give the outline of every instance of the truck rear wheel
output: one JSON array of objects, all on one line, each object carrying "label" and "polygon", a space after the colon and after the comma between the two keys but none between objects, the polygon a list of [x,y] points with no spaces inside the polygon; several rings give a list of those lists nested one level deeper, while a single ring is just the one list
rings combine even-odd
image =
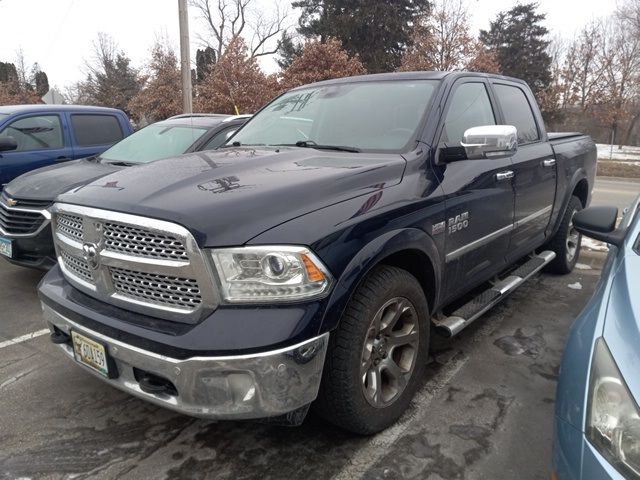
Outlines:
[{"label": "truck rear wheel", "polygon": [[546,248],[550,249],[556,253],[556,257],[548,266],[548,271],[559,274],[567,274],[573,271],[578,259],[580,253],[582,236],[575,228],[573,224],[573,218],[575,214],[583,208],[580,200],[577,196],[572,196],[567,206],[559,228],[555,235],[549,242]]},{"label": "truck rear wheel", "polygon": [[319,394],[314,408],[322,417],[344,429],[360,434],[371,434],[381,431],[395,422],[407,408],[423,376],[428,354],[429,330],[429,313],[426,299],[418,280],[405,270],[389,266],[380,266],[373,270],[358,288],[347,306],[336,331],[332,333]]}]

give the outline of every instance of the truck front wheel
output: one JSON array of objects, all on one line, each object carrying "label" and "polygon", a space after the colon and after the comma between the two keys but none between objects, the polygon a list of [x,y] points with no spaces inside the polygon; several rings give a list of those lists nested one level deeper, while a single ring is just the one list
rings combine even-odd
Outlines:
[{"label": "truck front wheel", "polygon": [[381,431],[395,422],[407,408],[423,376],[428,354],[429,330],[429,313],[426,299],[418,280],[405,270],[389,266],[379,266],[372,271],[357,289],[348,305],[336,331],[331,336],[319,395],[314,407],[321,416],[344,429],[360,434],[371,434]]},{"label": "truck front wheel", "polygon": [[547,248],[555,252],[557,257],[549,264],[548,269],[551,272],[561,274],[567,274],[572,272],[578,259],[580,251],[582,236],[575,228],[573,224],[573,218],[575,214],[583,208],[580,200],[577,196],[572,196],[567,206],[559,228],[555,235],[548,243]]}]

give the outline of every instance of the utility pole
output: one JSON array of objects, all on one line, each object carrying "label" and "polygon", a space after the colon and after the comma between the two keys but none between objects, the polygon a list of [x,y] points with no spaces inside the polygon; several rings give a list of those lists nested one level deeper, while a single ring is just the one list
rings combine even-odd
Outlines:
[{"label": "utility pole", "polygon": [[188,17],[187,0],[178,0],[179,12],[180,45],[181,59],[182,96],[183,98],[183,113],[192,113],[192,89],[191,76],[190,53],[189,38]]}]

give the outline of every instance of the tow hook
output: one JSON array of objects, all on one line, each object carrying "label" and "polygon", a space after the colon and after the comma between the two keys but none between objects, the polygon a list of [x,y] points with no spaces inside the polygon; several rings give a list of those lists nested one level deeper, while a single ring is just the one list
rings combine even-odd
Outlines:
[{"label": "tow hook", "polygon": [[64,344],[69,343],[71,339],[70,336],[61,331],[57,329],[55,329],[50,335],[50,339],[52,343],[57,344]]}]

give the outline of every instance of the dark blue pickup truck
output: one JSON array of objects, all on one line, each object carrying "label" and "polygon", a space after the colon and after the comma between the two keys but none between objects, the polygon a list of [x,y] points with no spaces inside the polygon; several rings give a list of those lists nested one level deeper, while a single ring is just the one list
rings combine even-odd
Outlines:
[{"label": "dark blue pickup truck", "polygon": [[31,170],[61,162],[97,155],[134,131],[125,113],[120,110],[101,107],[66,105],[39,105],[28,105],[0,106],[0,190],[13,179]]},{"label": "dark blue pickup truck", "polygon": [[46,275],[38,289],[52,341],[84,368],[114,386],[155,403],[194,416],[219,419],[260,419],[291,424],[301,423],[310,406],[340,427],[366,435],[392,425],[408,406],[427,365],[431,330],[454,336],[542,268],[563,274],[572,270],[579,256],[581,237],[572,224],[573,215],[589,203],[596,169],[596,148],[590,137],[575,133],[548,134],[530,90],[522,80],[485,74],[423,72],[352,77],[304,86],[281,95],[252,118],[218,151],[191,154],[117,172],[57,198],[51,221],[59,264]]}]

